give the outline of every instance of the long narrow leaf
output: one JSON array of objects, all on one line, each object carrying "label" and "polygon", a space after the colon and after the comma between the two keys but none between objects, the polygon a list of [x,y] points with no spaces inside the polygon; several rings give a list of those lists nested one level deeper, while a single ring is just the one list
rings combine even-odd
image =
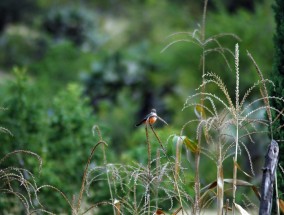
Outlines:
[{"label": "long narrow leaf", "polygon": [[239,205],[235,203],[235,206],[237,210],[242,214],[240,215],[250,215],[250,213],[249,213]]},{"label": "long narrow leaf", "polygon": [[272,116],[270,106],[269,100],[267,99],[268,95],[268,92],[265,84],[265,80],[263,76],[261,71],[256,63],[256,62],[250,53],[247,50],[247,54],[252,61],[256,69],[257,73],[259,77],[262,82],[262,84],[260,88],[260,92],[262,96],[264,99],[264,101],[266,108],[267,113],[270,123],[272,122]]},{"label": "long narrow leaf", "polygon": [[[260,194],[258,188],[254,185],[246,181],[242,180],[238,180],[240,179],[236,180],[236,185],[239,186],[246,186],[251,187],[251,188],[255,194],[258,198],[259,200],[260,198]],[[212,189],[216,187],[217,187],[217,181],[214,181],[212,182],[201,189],[201,192]],[[233,179],[224,179],[224,182],[231,184],[233,184]]]},{"label": "long narrow leaf", "polygon": [[192,140],[187,137],[183,136],[183,143],[186,147],[187,149],[194,153],[195,153],[199,152],[198,143]]},{"label": "long narrow leaf", "polygon": [[[240,179],[236,180],[236,185],[239,186],[247,186],[251,187],[251,188],[254,192],[256,196],[260,199],[260,194],[258,188],[254,185],[246,181],[242,180],[238,180]],[[228,183],[233,184],[233,179],[224,179],[224,182]]]},{"label": "long narrow leaf", "polygon": [[284,213],[284,201],[281,199],[279,199],[279,206],[282,213]]},{"label": "long narrow leaf", "polygon": [[252,178],[252,176],[247,173],[243,170],[241,168],[238,163],[235,163],[235,165],[236,165],[238,170],[239,170],[244,174],[249,177]]}]

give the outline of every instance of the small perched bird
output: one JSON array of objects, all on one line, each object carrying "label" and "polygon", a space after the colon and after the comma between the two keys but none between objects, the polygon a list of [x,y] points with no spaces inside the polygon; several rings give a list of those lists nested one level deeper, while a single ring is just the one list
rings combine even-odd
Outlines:
[{"label": "small perched bird", "polygon": [[137,125],[136,123],[136,127],[142,125],[140,124],[145,124],[148,120],[148,123],[152,125],[153,124],[155,123],[158,117],[156,111],[156,109],[152,109],[150,113],[143,118],[143,120],[141,120]]}]

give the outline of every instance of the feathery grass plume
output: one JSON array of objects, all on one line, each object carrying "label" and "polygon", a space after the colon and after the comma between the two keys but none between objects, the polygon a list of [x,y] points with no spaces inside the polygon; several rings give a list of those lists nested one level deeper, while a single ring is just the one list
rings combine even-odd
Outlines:
[{"label": "feathery grass plume", "polygon": [[236,79],[236,88],[235,93],[236,93],[235,116],[235,124],[236,128],[235,145],[235,149],[233,163],[233,215],[235,214],[235,208],[236,204],[235,200],[237,187],[236,185],[237,181],[237,161],[238,157],[239,141],[239,49],[238,44],[236,44],[235,49],[235,61]]},{"label": "feathery grass plume", "polygon": [[[251,54],[247,51],[247,54],[249,58],[250,58],[253,63],[255,67],[261,83],[260,90],[260,92],[262,96],[264,102],[266,106],[267,115],[269,120],[270,124],[272,123],[272,116],[270,107],[270,103],[268,97],[268,92],[265,82],[266,84],[266,82],[261,71],[256,62]],[[272,136],[272,133],[271,134]]]},{"label": "feathery grass plume", "polygon": [[[9,159],[13,159],[16,155],[20,154],[29,156],[34,157],[38,160],[39,164],[39,173],[42,166],[42,161],[40,156],[30,151],[24,150],[15,150],[4,155],[0,160],[0,195],[12,195],[21,202],[23,206],[26,213],[27,214],[31,212],[31,210],[41,210],[47,213],[49,212],[39,208],[36,209],[35,202],[41,207],[43,206],[40,203],[36,192],[37,186],[35,178],[32,172],[25,168],[12,166],[5,166],[5,161]],[[0,127],[0,132],[13,136],[11,132],[7,128]],[[1,110],[5,110],[3,107]]]},{"label": "feathery grass plume", "polygon": [[[24,208],[26,214],[28,214],[34,210],[40,210],[43,212],[50,213],[46,210],[43,210],[43,207],[39,200],[37,193],[38,188],[35,179],[34,174],[25,168],[12,166],[7,167],[0,167],[0,193],[3,195],[12,195],[21,202]],[[35,157],[39,162],[39,171],[41,170],[42,162],[40,156],[30,151],[24,150],[18,150],[8,153],[0,159],[0,165],[5,166],[5,161],[8,159],[14,159],[15,155],[20,154]]]},{"label": "feathery grass plume", "polygon": [[[243,150],[247,155],[251,170],[251,174],[254,175],[252,160],[246,144],[254,142],[253,135],[257,134],[262,135],[268,133],[268,129],[273,121],[259,118],[258,113],[263,113],[263,110],[274,110],[283,117],[283,112],[269,105],[268,100],[276,100],[283,103],[284,98],[270,96],[263,91],[260,98],[251,98],[251,92],[258,86],[264,87],[265,83],[273,84],[270,80],[265,79],[260,75],[260,79],[249,88],[241,99],[239,94],[240,84],[239,59],[239,48],[236,44],[235,54],[236,86],[235,93],[236,103],[233,103],[225,84],[219,76],[211,72],[204,74],[205,81],[197,88],[198,92],[191,96],[189,96],[184,105],[184,109],[191,107],[196,108],[198,104],[205,113],[206,117],[199,117],[199,120],[191,120],[186,123],[182,129],[182,132],[188,124],[197,123],[196,137],[199,137],[203,131],[208,147],[200,146],[200,153],[206,156],[215,162],[217,169],[217,173],[216,186],[217,190],[216,197],[218,209],[218,214],[222,214],[223,210],[224,188],[224,179],[222,173],[222,164],[228,157],[233,157],[233,173],[232,186],[233,200],[232,204],[233,214],[236,210],[243,210],[235,201],[238,181],[237,174],[238,170],[246,176],[251,177],[248,173],[244,172],[240,167],[238,163],[238,156]],[[223,95],[223,96],[201,90],[204,86],[210,84],[215,84]],[[192,100],[200,98],[202,98],[202,103],[199,104]],[[246,103],[246,101],[249,97],[253,101]],[[224,109],[217,110],[221,105]],[[261,75],[259,68],[258,71]],[[205,190],[203,188],[201,192]]]},{"label": "feathery grass plume", "polygon": [[[112,192],[110,185],[110,181],[108,173],[106,156],[105,153],[105,146],[107,146],[107,143],[103,140],[99,127],[96,125],[94,125],[92,129],[93,137],[97,132],[99,139],[98,141],[92,149],[85,168],[82,180],[82,183],[79,196],[77,205],[75,209],[75,214],[77,214],[80,212],[82,199],[83,197],[83,193],[85,190],[85,185],[87,181],[87,178],[89,167],[90,164],[95,151],[96,150],[98,146],[102,145],[103,154],[104,162],[104,167],[107,175],[107,179],[111,197],[111,203],[110,203],[113,207],[113,209],[114,215],[116,215],[116,211],[113,197]],[[100,205],[98,202],[96,205]],[[90,207],[93,208],[93,206]]]},{"label": "feathery grass plume", "polygon": [[[13,196],[21,202],[26,214],[30,214],[38,212],[43,213],[49,214],[53,214],[53,213],[45,209],[41,203],[37,194],[38,190],[35,177],[33,173],[26,168],[23,167],[11,166],[4,165],[7,160],[15,158],[16,156],[20,154],[24,156],[33,157],[37,159],[39,164],[38,163],[39,172],[40,174],[42,167],[42,161],[41,157],[37,154],[33,152],[26,150],[16,150],[5,154],[0,160],[0,194],[3,195]],[[6,128],[0,127],[0,133],[8,134],[12,136],[14,135]],[[0,108],[0,110],[7,110],[4,108]]]},{"label": "feathery grass plume", "polygon": [[[83,210],[81,206],[82,206],[83,194],[86,189],[86,185],[88,189],[88,180],[87,182],[89,168],[93,156],[98,146],[103,145],[104,161],[105,166],[101,168],[104,169],[106,173],[108,171],[106,167],[107,163],[106,159],[104,146],[106,145],[107,147],[107,143],[102,139],[101,133],[98,127],[99,126],[94,126],[92,130],[94,137],[97,132],[99,139],[98,141],[92,149],[85,168],[82,180],[82,182],[77,202],[74,194],[73,196],[72,203],[65,194],[59,189],[58,188],[51,185],[43,185],[37,188],[36,189],[36,193],[38,193],[43,189],[51,189],[59,193],[68,204],[70,208],[71,212],[72,215],[85,214],[91,210],[100,206],[105,205],[110,205],[112,206],[114,210],[114,214],[116,215],[116,211],[115,213],[116,208],[112,196],[112,192],[110,188],[111,198],[112,202],[100,202],[93,204],[87,208],[83,213],[82,210]],[[110,185],[110,181],[109,177],[107,177],[108,181],[109,186]],[[32,212],[35,213],[35,211]]]},{"label": "feathery grass plume", "polygon": [[9,136],[13,136],[13,135],[10,131],[10,130],[3,127],[0,127],[0,133],[5,133],[11,135]]},{"label": "feathery grass plume", "polygon": [[[249,57],[252,61],[256,69],[258,75],[262,83],[261,87],[260,88],[260,92],[264,101],[266,109],[266,111],[269,121],[270,127],[270,131],[271,139],[273,139],[272,120],[272,116],[271,109],[274,110],[274,108],[271,108],[270,103],[268,98],[269,98],[268,92],[262,73],[252,55],[247,51],[247,53]],[[277,214],[280,214],[280,207],[278,199],[279,199],[278,187],[277,178],[277,171],[276,169],[275,178],[275,188],[276,196],[277,202],[276,200],[277,210]],[[284,109],[282,109],[276,118],[282,114]],[[278,127],[283,127],[284,125],[280,126]],[[280,111],[275,111],[278,112]]]},{"label": "feathery grass plume", "polygon": [[[106,172],[103,166],[97,166],[89,171],[86,176],[87,180],[86,189],[89,193],[93,184],[99,183],[111,183],[111,187],[113,194],[113,198],[120,202],[119,208],[120,214],[133,214],[137,215],[144,214],[152,214],[160,208],[172,210],[175,203],[182,207],[179,207],[183,214],[187,214],[185,208],[190,208],[193,204],[193,198],[187,193],[186,189],[188,185],[184,183],[185,179],[183,175],[185,170],[183,167],[180,167],[180,174],[175,177],[174,170],[175,160],[168,156],[164,153],[160,154],[160,149],[158,149],[156,156],[152,160],[148,159],[146,166],[135,162],[126,165],[120,164],[107,164],[107,170]],[[154,137],[162,144],[160,138],[152,126]],[[146,132],[149,143],[150,145],[153,138]],[[150,131],[146,125],[147,131]],[[109,174],[109,181],[107,174]]]},{"label": "feathery grass plume", "polygon": [[[146,128],[145,126],[146,131],[146,135],[148,147],[148,161],[150,160],[149,157],[150,155],[151,157],[151,151],[149,151],[150,147],[148,132],[147,128],[148,124],[149,124],[153,133],[158,141],[165,156],[170,163],[170,160],[166,153],[166,151],[159,137],[155,131],[153,127],[148,121],[148,118],[146,121]],[[181,210],[183,210],[183,204],[180,193],[179,187],[177,185],[177,180],[178,176],[177,171],[177,158],[175,161],[175,168],[174,170],[172,169],[174,177],[174,182],[175,188],[178,194],[180,206],[181,206]],[[168,125],[166,121],[161,118],[162,117],[157,116],[157,118],[167,125]],[[150,170],[151,165],[148,164],[148,169]]]},{"label": "feathery grass plume", "polygon": [[[1,126],[0,127],[0,133],[9,134],[10,136],[14,136],[13,135],[10,130]],[[0,111],[4,111],[8,109],[6,108],[0,107]]]},{"label": "feathery grass plume", "polygon": [[[228,58],[228,55],[234,56],[234,54],[229,48],[223,47],[219,40],[221,38],[230,36],[240,42],[240,38],[236,35],[232,33],[223,33],[210,36],[206,39],[206,15],[208,0],[204,0],[204,3],[202,19],[202,24],[200,28],[196,29],[192,32],[177,32],[167,37],[170,38],[175,38],[177,35],[183,38],[176,39],[171,42],[167,45],[165,47],[161,52],[163,52],[173,45],[180,42],[191,43],[197,45],[202,51],[201,57],[202,77],[202,83],[200,91],[201,91],[200,105],[203,106],[203,100],[206,95],[204,94],[206,85],[205,80],[206,79],[205,74],[206,57],[212,53],[217,53],[221,55],[230,71],[232,71]],[[199,152],[195,154],[195,202],[194,207],[193,214],[200,214],[200,179],[199,174],[200,158],[200,154]],[[202,135],[198,135],[198,147],[201,148]],[[209,46],[214,44],[213,48]],[[205,140],[207,137],[205,134]]]},{"label": "feathery grass plume", "polygon": [[55,191],[59,193],[64,199],[68,204],[70,207],[73,215],[73,211],[75,211],[75,209],[72,204],[71,202],[65,194],[59,189],[58,188],[51,185],[43,185],[39,187],[36,190],[37,194],[38,193],[43,189],[50,189]]}]

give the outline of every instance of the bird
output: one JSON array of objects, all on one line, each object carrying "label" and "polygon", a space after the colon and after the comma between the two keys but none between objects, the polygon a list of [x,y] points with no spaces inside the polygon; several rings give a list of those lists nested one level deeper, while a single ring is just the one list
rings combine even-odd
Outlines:
[{"label": "bird", "polygon": [[136,127],[140,126],[141,124],[145,124],[147,122],[151,125],[155,123],[158,117],[156,111],[156,109],[152,109],[150,113],[143,118],[140,122],[136,124]]}]

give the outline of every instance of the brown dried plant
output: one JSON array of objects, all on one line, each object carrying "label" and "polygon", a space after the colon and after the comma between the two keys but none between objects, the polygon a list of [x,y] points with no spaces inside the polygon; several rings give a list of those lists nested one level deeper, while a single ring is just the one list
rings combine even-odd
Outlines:
[{"label": "brown dried plant", "polygon": [[[174,38],[178,36],[183,38],[175,39],[166,46],[162,51],[163,52],[173,45],[180,42],[191,43],[199,47],[202,51],[201,58],[202,86],[199,92],[204,93],[206,89],[205,79],[205,75],[206,73],[205,69],[206,61],[207,56],[212,53],[216,53],[220,54],[223,58],[230,71],[233,71],[227,58],[228,54],[234,57],[234,53],[229,49],[223,46],[219,40],[224,37],[231,37],[239,41],[241,39],[236,35],[232,33],[222,33],[206,37],[206,16],[208,0],[204,0],[203,14],[201,23],[202,23],[200,27],[191,32],[178,32],[171,35],[167,38]],[[200,214],[201,205],[200,198],[201,200],[200,189],[200,178],[199,174],[200,158],[200,153],[198,149],[195,153],[195,201],[193,209],[193,214]],[[198,148],[200,148],[202,140],[202,134],[198,138]],[[204,97],[203,93],[200,101],[201,106],[203,105]],[[213,44],[213,48],[211,47]]]},{"label": "brown dried plant", "polygon": [[[43,208],[38,198],[37,191],[38,188],[36,182],[34,174],[26,168],[22,167],[21,165],[17,166],[8,166],[4,163],[10,159],[17,159],[17,155],[27,156],[37,158],[38,162],[39,173],[42,167],[42,161],[39,155],[33,152],[26,150],[16,150],[5,154],[0,160],[0,196],[7,196],[7,198],[13,197],[17,199],[21,203],[26,214],[32,213],[36,211],[42,211],[40,212],[51,213]],[[0,131],[1,135],[7,135],[13,136],[9,129],[0,126]],[[5,108],[1,108],[1,110],[5,110]]]},{"label": "brown dried plant", "polygon": [[[214,161],[217,168],[217,173],[216,182],[210,184],[209,188],[216,187],[217,210],[218,214],[222,214],[224,205],[224,182],[232,183],[232,194],[233,198],[232,203],[233,215],[236,209],[243,210],[241,206],[237,204],[235,200],[237,188],[237,185],[249,186],[257,193],[256,187],[248,182],[236,179],[238,170],[249,176],[254,174],[251,156],[247,146],[248,142],[254,143],[253,135],[260,134],[268,134],[271,127],[272,120],[270,112],[274,110],[283,116],[283,113],[270,105],[269,100],[277,100],[284,103],[284,98],[269,96],[266,90],[266,84],[274,84],[269,80],[264,78],[256,63],[250,54],[248,54],[253,63],[257,69],[260,79],[248,89],[241,99],[239,94],[240,89],[239,54],[239,48],[237,43],[235,50],[235,75],[236,79],[235,98],[235,102],[229,94],[227,87],[220,77],[216,73],[209,72],[204,75],[205,81],[199,86],[198,91],[205,86],[212,84],[216,85],[220,91],[219,94],[203,91],[197,93],[189,97],[186,102],[184,108],[192,107],[201,109],[203,113],[199,120],[192,120],[185,124],[182,130],[182,134],[186,126],[191,123],[197,122],[196,139],[202,133],[204,133],[207,145],[200,146],[200,152]],[[223,174],[223,163],[228,157],[233,157],[233,175],[232,179],[224,179]],[[244,151],[247,155],[252,172],[248,174],[243,171],[238,163],[238,157]],[[248,98],[253,94],[251,93],[259,87],[261,94],[259,98],[252,98],[247,102]],[[201,104],[192,101],[197,98],[202,98]],[[265,119],[262,114],[267,111],[268,119]]]}]

